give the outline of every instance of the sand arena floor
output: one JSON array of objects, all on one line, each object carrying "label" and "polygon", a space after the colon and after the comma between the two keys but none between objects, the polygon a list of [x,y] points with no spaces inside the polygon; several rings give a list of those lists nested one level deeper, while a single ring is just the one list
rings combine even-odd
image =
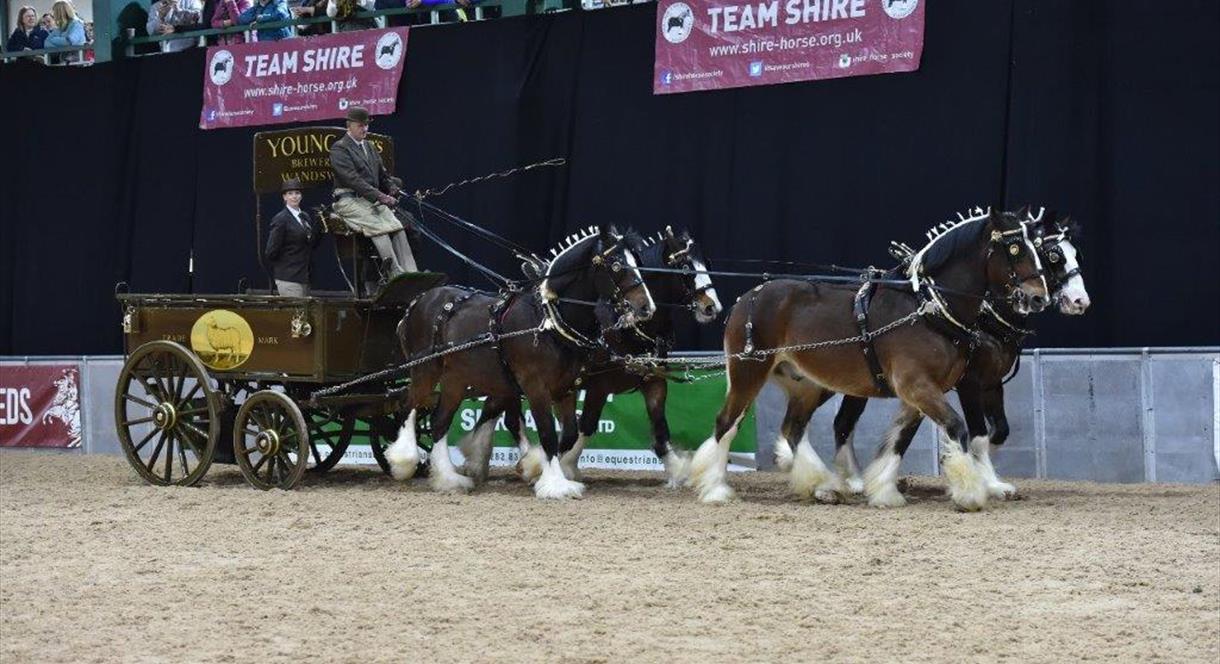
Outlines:
[{"label": "sand arena floor", "polygon": [[369,469],[341,469],[291,492],[252,490],[232,467],[216,466],[197,489],[146,486],[121,458],[3,452],[0,456],[0,660],[7,662],[165,661],[170,662],[434,661],[691,662],[1010,660],[1220,661],[1220,486],[1128,486],[1020,481],[1026,499],[970,515],[954,512],[936,478],[911,481],[909,508],[891,511],[797,503],[788,497],[783,477],[765,473],[730,478],[743,500],[720,508],[697,504],[691,492],[666,491],[659,475],[593,472],[585,500],[544,505],[503,471],[475,495],[445,496],[430,493],[421,481],[399,485]]}]

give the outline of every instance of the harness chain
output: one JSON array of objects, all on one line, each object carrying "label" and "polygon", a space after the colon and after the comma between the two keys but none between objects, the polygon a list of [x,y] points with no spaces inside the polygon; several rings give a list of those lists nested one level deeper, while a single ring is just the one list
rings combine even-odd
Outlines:
[{"label": "harness chain", "polygon": [[434,353],[411,360],[403,364],[330,387],[318,390],[310,394],[311,399],[333,395],[357,385],[389,377],[419,365],[445,356],[502,340],[533,334],[538,334],[545,331],[545,322],[536,327],[519,330],[496,336],[490,333],[483,334],[468,341]]}]

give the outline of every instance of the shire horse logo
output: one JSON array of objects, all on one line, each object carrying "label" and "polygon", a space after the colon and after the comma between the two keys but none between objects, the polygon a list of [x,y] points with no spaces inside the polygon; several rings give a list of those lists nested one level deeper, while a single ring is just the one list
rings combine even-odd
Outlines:
[{"label": "shire horse logo", "polygon": [[914,12],[918,5],[919,0],[881,0],[882,8],[888,16],[894,19],[901,19],[905,18]]},{"label": "shire horse logo", "polygon": [[206,366],[219,370],[226,370],[238,367],[248,359],[253,349],[254,339],[250,326],[242,317],[230,311],[224,310],[213,310],[202,315],[192,327],[190,340],[192,348]]},{"label": "shire horse logo", "polygon": [[223,49],[216,52],[212,58],[208,68],[208,73],[213,84],[217,86],[221,86],[227,83],[231,78],[234,66],[234,59],[232,54],[227,50]]},{"label": "shire horse logo", "polygon": [[52,420],[59,420],[68,429],[69,437],[68,447],[80,447],[82,439],[79,400],[79,394],[77,384],[77,369],[66,369],[60,378],[53,382],[57,389],[52,405],[43,414],[41,420],[44,424]]},{"label": "shire horse logo", "polygon": [[693,13],[690,7],[684,2],[676,2],[668,7],[662,17],[662,34],[668,42],[675,44],[685,41],[689,36],[694,25]]},{"label": "shire horse logo", "polygon": [[393,68],[398,65],[402,58],[403,50],[403,43],[401,35],[397,32],[387,32],[380,37],[377,43],[374,51],[375,55],[375,61],[378,67],[384,70],[388,70]]}]

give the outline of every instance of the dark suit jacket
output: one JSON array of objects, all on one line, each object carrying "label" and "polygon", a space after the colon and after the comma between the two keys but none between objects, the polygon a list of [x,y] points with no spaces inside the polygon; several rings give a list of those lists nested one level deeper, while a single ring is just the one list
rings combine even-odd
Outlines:
[{"label": "dark suit jacket", "polygon": [[365,140],[368,157],[346,133],[341,139],[333,142],[330,151],[330,160],[334,176],[334,187],[352,189],[356,195],[370,202],[376,202],[378,192],[390,192],[389,174],[386,170],[379,154],[371,141]]},{"label": "dark suit jacket", "polygon": [[310,284],[310,264],[312,249],[320,242],[322,234],[316,222],[302,209],[301,219],[310,226],[308,230],[298,223],[289,210],[285,208],[272,218],[264,255],[272,270],[274,279]]}]

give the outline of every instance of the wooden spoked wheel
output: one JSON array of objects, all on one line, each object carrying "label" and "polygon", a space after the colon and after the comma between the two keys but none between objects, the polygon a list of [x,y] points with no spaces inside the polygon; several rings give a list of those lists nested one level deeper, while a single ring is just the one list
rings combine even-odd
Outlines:
[{"label": "wooden spoked wheel", "polygon": [[287,396],[279,392],[264,390],[252,394],[239,409],[235,420],[233,441],[236,463],[251,486],[264,490],[273,488],[290,489],[296,485],[306,470],[311,454],[307,424],[298,406]]},{"label": "wooden spoked wheel", "polygon": [[309,472],[324,473],[333,468],[342,458],[350,444],[356,423],[356,417],[345,417],[337,411],[329,409],[310,409],[307,414],[309,431],[310,461]]},{"label": "wooden spoked wheel", "polygon": [[153,341],[140,346],[129,356],[120,374],[115,391],[115,424],[119,441],[130,464],[148,482],[159,485],[194,485],[203,477],[212,462],[221,428],[219,399],[202,364],[196,356],[180,344],[168,341]]}]

